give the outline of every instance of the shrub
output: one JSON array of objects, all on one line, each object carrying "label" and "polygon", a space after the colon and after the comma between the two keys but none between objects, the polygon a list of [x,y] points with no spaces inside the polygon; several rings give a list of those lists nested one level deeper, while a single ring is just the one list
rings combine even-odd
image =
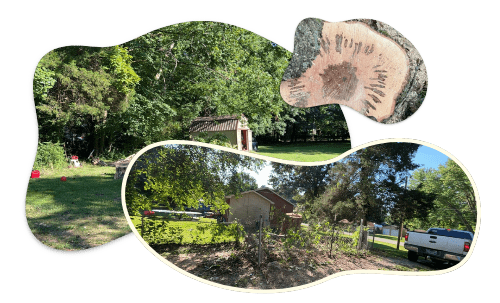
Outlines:
[{"label": "shrub", "polygon": [[33,169],[41,169],[46,168],[44,169],[51,168],[49,169],[64,167],[67,163],[64,150],[60,143],[42,142],[38,144],[36,157],[34,162]]}]

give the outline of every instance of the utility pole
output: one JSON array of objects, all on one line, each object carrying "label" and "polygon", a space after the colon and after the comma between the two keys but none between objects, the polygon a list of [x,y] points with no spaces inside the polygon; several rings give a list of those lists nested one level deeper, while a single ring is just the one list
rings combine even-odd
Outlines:
[{"label": "utility pole", "polygon": [[[404,213],[402,213],[401,216],[401,220],[399,230],[397,242],[397,250],[399,250],[400,242],[400,240],[402,236],[403,225],[404,217]],[[408,176],[406,176],[405,181],[405,194],[407,190],[407,182]]]}]

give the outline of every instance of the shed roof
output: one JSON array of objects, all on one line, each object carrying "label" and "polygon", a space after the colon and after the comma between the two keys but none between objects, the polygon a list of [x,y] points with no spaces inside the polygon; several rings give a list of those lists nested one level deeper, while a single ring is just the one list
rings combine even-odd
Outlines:
[{"label": "shed roof", "polygon": [[242,114],[243,115],[230,115],[214,117],[199,117],[193,120],[188,131],[193,132],[218,131],[237,130],[239,125],[239,121],[245,122],[247,121],[246,117]]},{"label": "shed roof", "polygon": [[269,188],[264,186],[264,187],[259,188],[255,190],[255,191],[259,192],[257,191],[267,190],[274,194],[285,201],[286,202],[294,207],[295,207],[295,204],[289,201],[283,197],[278,194],[274,191]]}]

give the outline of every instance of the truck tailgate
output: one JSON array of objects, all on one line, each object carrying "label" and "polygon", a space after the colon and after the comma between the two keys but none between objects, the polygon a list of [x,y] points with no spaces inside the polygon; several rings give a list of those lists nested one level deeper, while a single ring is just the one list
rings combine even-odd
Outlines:
[{"label": "truck tailgate", "polygon": [[464,243],[466,240],[458,238],[449,237],[424,233],[411,233],[409,236],[409,243],[424,247],[435,250],[442,250],[448,252],[459,254],[464,254]]}]

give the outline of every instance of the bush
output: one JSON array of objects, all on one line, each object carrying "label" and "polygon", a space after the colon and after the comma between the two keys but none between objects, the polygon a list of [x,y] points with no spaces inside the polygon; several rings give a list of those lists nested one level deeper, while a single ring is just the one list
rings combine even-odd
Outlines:
[{"label": "bush", "polygon": [[49,169],[64,167],[67,163],[64,150],[60,143],[42,142],[38,144],[36,157],[34,162],[33,169],[39,170],[40,169],[44,169],[51,168]]}]

